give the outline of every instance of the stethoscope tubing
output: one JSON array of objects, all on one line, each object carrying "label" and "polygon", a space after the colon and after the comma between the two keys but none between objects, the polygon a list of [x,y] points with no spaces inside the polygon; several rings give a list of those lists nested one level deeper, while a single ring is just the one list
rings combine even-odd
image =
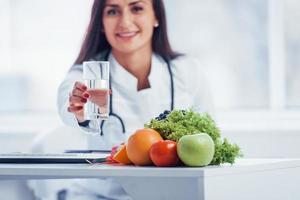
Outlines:
[{"label": "stethoscope tubing", "polygon": [[[170,60],[166,58],[163,58],[167,64],[169,74],[170,78],[170,83],[171,97],[170,110],[171,112],[174,108],[174,83],[172,71],[171,67]],[[122,127],[122,131],[124,135],[126,132],[125,126],[123,121],[121,117],[115,113],[113,111],[113,96],[112,92],[110,92],[109,105],[110,109],[109,112],[109,116],[113,116],[117,118],[120,122]],[[100,126],[100,135],[102,136],[104,135],[103,130],[104,124],[106,120],[102,120]],[[110,51],[108,51],[104,57],[104,61],[108,61],[108,59]],[[109,74],[110,78],[109,83],[109,87],[110,91],[112,91],[111,80],[111,74]]]}]

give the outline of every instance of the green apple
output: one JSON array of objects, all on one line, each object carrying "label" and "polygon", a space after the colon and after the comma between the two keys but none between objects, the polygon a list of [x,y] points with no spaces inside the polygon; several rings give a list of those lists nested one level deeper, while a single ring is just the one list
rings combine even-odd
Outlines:
[{"label": "green apple", "polygon": [[215,150],[215,146],[213,141],[211,137],[208,134],[204,133],[200,133],[198,134],[188,135],[182,136],[179,140],[177,144],[177,152],[179,157],[184,164],[188,166],[205,166],[209,164],[212,160],[214,155]]}]

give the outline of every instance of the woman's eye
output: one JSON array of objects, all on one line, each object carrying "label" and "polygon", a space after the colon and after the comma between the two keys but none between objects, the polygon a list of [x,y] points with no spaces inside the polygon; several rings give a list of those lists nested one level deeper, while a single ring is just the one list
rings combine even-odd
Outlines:
[{"label": "woman's eye", "polygon": [[111,9],[106,11],[106,15],[111,16],[117,15],[117,10],[115,9]]},{"label": "woman's eye", "polygon": [[135,7],[131,7],[133,8],[131,9],[133,13],[138,13],[144,10],[142,9],[144,8],[137,6],[133,6]]}]

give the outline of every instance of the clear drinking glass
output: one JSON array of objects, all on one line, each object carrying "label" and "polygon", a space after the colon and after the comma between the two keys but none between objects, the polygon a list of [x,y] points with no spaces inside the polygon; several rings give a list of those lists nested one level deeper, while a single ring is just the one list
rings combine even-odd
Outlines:
[{"label": "clear drinking glass", "polygon": [[104,99],[103,104],[99,105],[99,106],[88,100],[84,107],[84,118],[87,120],[95,120],[99,118],[103,120],[107,119],[109,116],[109,98],[110,98],[108,90],[109,90],[109,62],[107,61],[86,61],[88,62],[83,62],[83,78],[88,90],[107,90],[107,95],[103,97]]}]

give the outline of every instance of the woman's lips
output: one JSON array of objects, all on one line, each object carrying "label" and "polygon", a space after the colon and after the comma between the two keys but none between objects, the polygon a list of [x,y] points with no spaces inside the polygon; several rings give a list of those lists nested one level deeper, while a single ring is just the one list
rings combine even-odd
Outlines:
[{"label": "woman's lips", "polygon": [[128,40],[134,37],[138,34],[138,31],[134,31],[132,32],[121,32],[116,34],[117,37],[124,40]]}]

